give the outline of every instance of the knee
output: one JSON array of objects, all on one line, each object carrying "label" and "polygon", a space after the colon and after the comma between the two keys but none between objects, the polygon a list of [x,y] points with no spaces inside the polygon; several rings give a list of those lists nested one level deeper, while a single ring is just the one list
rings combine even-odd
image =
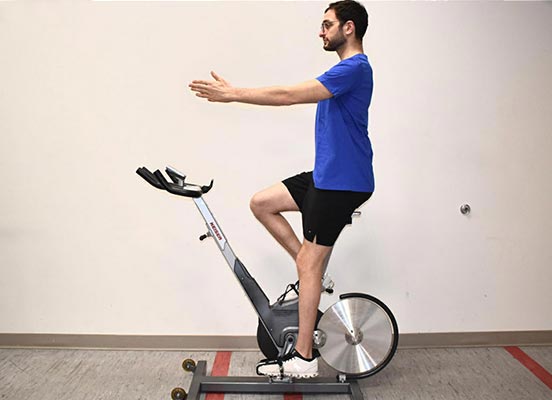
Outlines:
[{"label": "knee", "polygon": [[307,246],[303,245],[296,256],[296,266],[299,277],[317,279],[321,279],[325,268],[325,261],[329,255],[329,251],[316,252],[313,253],[312,249],[308,250]]},{"label": "knee", "polygon": [[257,218],[265,213],[267,209],[267,203],[262,194],[262,191],[258,193],[254,194],[252,198],[250,200],[250,208],[252,212]]}]

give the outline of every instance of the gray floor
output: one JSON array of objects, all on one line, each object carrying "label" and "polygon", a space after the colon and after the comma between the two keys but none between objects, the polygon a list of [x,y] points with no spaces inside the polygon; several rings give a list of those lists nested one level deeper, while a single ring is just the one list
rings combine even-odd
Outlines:
[{"label": "gray floor", "polygon": [[[128,399],[169,400],[172,387],[179,386],[187,389],[192,375],[183,371],[180,366],[184,358],[207,361],[211,367],[216,353],[161,351],[120,351],[0,349],[0,400],[28,400]],[[434,349],[400,350],[387,368],[375,376],[362,380],[361,386],[365,399],[449,399],[552,400],[552,391],[521,364],[502,348],[464,348],[460,349]],[[250,352],[236,352],[231,355],[230,375],[253,375],[255,362],[260,358],[260,353]],[[552,374],[552,347],[521,348]],[[226,400],[249,399],[283,399],[280,395],[261,396],[257,395],[225,395]],[[348,399],[348,396],[304,395],[303,399]],[[321,374],[333,375],[324,365]]]}]

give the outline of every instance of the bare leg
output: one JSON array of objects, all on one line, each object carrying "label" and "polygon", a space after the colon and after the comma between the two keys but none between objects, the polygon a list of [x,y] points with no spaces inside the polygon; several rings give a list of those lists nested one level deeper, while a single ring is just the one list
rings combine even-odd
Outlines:
[{"label": "bare leg", "polygon": [[332,247],[319,245],[305,240],[304,241],[296,260],[300,284],[299,303],[299,333],[297,342],[295,348],[303,357],[312,358],[312,341],[313,335],[321,293],[321,281],[326,260],[331,252]]},{"label": "bare leg", "polygon": [[332,251],[332,247],[319,245],[305,240],[302,245],[289,223],[280,213],[287,211],[299,211],[298,207],[287,189],[283,183],[278,183],[254,195],[250,204],[251,210],[256,217],[291,256],[296,262],[300,284],[299,305],[299,335],[295,348],[303,357],[312,358],[312,340],[320,299],[322,278]]},{"label": "bare leg", "polygon": [[280,213],[287,211],[299,211],[298,207],[284,184],[281,182],[270,187],[255,194],[251,200],[250,207],[255,216],[265,227],[277,241],[291,256],[295,260],[301,247],[301,244],[289,223]]}]

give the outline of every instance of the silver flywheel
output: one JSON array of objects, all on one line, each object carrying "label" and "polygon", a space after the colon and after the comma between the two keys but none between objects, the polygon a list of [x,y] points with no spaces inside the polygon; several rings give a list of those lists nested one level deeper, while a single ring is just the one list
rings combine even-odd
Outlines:
[{"label": "silver flywheel", "polygon": [[363,378],[374,374],[387,365],[395,353],[398,341],[398,327],[393,315],[387,306],[379,300],[369,295],[358,293],[352,293],[340,296],[340,301],[332,305],[322,316],[317,327],[318,332],[323,336],[322,344],[318,349],[321,356],[328,365],[351,378]]}]

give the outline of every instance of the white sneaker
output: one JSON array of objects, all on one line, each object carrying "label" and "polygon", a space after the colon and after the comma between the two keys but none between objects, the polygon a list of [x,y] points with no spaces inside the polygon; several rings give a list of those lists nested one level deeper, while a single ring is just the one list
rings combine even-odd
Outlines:
[{"label": "white sneaker", "polygon": [[276,360],[263,360],[257,364],[256,371],[258,375],[263,375],[273,377],[281,377],[285,376],[297,378],[312,378],[318,376],[318,363],[316,358],[306,359],[294,350],[292,352],[280,359]]}]

